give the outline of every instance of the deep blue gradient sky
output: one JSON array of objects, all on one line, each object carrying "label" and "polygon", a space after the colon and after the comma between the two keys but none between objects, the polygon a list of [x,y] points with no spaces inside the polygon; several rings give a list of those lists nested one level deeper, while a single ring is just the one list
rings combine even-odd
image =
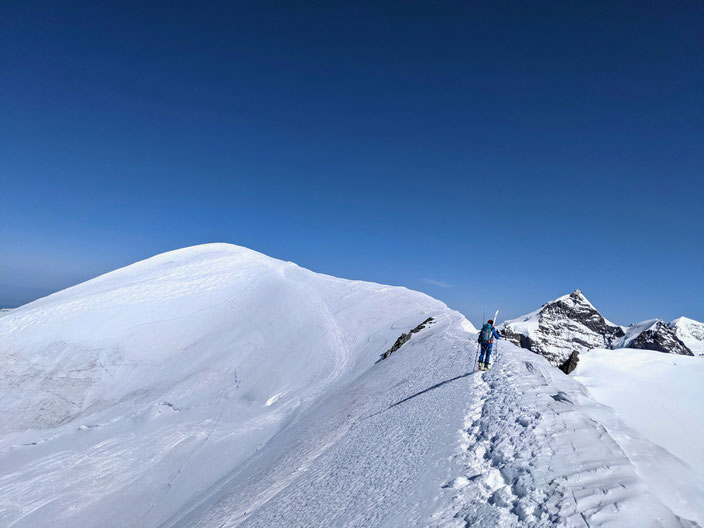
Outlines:
[{"label": "deep blue gradient sky", "polygon": [[506,316],[517,316],[578,287],[608,318],[623,324],[653,317],[671,319],[683,314],[704,321],[704,3],[697,1],[638,2],[367,2],[344,6],[329,2],[159,2],[2,2],[0,87],[0,305],[17,305],[151,255],[189,245],[218,241],[235,243],[332,275],[408,286],[440,298],[476,322],[499,306]]}]

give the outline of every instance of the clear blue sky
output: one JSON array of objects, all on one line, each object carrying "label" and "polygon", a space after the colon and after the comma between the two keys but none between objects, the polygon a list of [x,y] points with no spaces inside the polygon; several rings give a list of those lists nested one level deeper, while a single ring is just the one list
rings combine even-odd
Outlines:
[{"label": "clear blue sky", "polygon": [[17,305],[151,255],[189,245],[218,241],[235,243],[333,275],[409,286],[440,298],[475,321],[500,306],[506,316],[517,316],[578,287],[610,319],[624,324],[652,317],[673,318],[682,314],[704,321],[704,5],[700,0],[638,2],[367,2],[344,5],[332,2],[162,2],[62,2],[9,1],[1,3],[0,140],[0,305]]}]

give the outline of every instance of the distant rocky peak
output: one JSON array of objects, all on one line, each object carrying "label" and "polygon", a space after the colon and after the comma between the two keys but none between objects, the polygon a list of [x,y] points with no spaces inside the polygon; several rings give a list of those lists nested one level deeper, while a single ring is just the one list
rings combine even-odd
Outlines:
[{"label": "distant rocky peak", "polygon": [[668,325],[659,319],[654,319],[636,324],[626,328],[612,323],[602,316],[578,288],[570,294],[558,298],[544,304],[541,308],[522,317],[504,322],[500,327],[509,341],[543,356],[552,364],[559,367],[563,367],[574,351],[579,353],[596,348],[638,348],[684,355],[693,355],[691,346],[704,353],[704,324],[685,318],[679,318]]},{"label": "distant rocky peak", "polygon": [[542,314],[550,314],[554,313],[559,314],[566,313],[570,313],[574,311],[581,312],[592,311],[598,313],[592,304],[587,299],[581,291],[578,289],[568,295],[565,295],[543,304],[539,311]]},{"label": "distant rocky peak", "polygon": [[609,347],[614,340],[624,335],[623,330],[605,319],[587,299],[578,288],[570,294],[558,298],[545,304],[537,311],[520,318],[505,322],[501,327],[507,339],[521,346],[546,357],[553,365],[560,366],[568,359],[573,351],[581,352],[600,347]]}]

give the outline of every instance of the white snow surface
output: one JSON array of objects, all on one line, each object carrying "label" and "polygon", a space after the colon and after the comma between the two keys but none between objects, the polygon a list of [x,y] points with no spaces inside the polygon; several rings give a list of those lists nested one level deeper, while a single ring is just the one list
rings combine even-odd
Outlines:
[{"label": "white snow surface", "polygon": [[[704,526],[704,494],[686,464],[624,423],[611,408],[595,402],[581,384],[552,367],[541,357],[501,341],[490,372],[473,372],[477,331],[463,316],[424,294],[398,288],[320,275],[237,246],[212,244],[167,253],[116,271],[12,311],[0,319],[0,527],[103,527],[476,526],[488,527],[549,526]],[[399,336],[430,316],[436,320],[384,361],[376,362]]]},{"label": "white snow surface", "polygon": [[677,336],[695,355],[700,356],[704,355],[704,323],[682,316],[672,321],[669,326],[674,329]]},{"label": "white snow surface", "polygon": [[613,408],[626,423],[652,441],[668,450],[693,468],[701,486],[704,486],[704,451],[702,441],[704,434],[704,358],[698,357],[664,354],[657,351],[629,349],[606,350],[596,349],[580,355],[580,360],[573,374],[574,378],[586,386],[594,399]]}]

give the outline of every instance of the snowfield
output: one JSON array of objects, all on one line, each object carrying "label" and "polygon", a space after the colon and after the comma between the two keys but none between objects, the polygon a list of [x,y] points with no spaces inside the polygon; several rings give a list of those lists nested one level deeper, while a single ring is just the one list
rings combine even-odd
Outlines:
[{"label": "snowfield", "polygon": [[598,401],[613,408],[626,423],[651,440],[686,462],[696,472],[700,485],[704,485],[704,449],[701,441],[704,436],[704,358],[666,354],[655,351],[628,349],[607,350],[599,349],[580,354],[580,360],[573,375],[575,379],[587,387],[591,395]]},{"label": "snowfield", "polygon": [[[704,526],[704,492],[687,464],[647,439],[651,433],[594,400],[582,384],[549,365],[544,358],[506,343],[500,344],[492,371],[475,373],[476,330],[463,316],[424,294],[401,288],[332,278],[233,245],[211,244],[167,253],[129,266],[6,313],[0,319],[0,527],[163,527],[476,526],[487,527],[548,526]],[[429,316],[435,320],[384,361],[377,361],[395,340]],[[691,430],[688,437],[694,447],[704,440]]]}]

